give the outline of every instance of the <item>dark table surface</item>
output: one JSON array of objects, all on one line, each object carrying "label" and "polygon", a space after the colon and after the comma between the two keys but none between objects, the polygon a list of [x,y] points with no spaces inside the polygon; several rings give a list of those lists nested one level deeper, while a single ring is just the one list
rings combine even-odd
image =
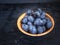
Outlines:
[{"label": "dark table surface", "polygon": [[[38,3],[37,4],[35,3],[36,4],[31,3],[33,4],[28,3],[30,4],[0,4],[0,45],[60,45],[60,4],[59,6],[60,3],[40,3],[42,4]],[[38,40],[36,38],[34,42],[34,38],[31,42],[29,37],[28,39],[24,37],[27,37],[19,31],[17,27],[16,23],[18,16],[24,12],[28,9],[30,8],[34,8],[32,9],[36,8],[40,8],[51,15],[53,17],[55,22],[55,26],[53,30],[51,35],[50,36],[49,35],[47,39],[47,37],[42,40]]]}]

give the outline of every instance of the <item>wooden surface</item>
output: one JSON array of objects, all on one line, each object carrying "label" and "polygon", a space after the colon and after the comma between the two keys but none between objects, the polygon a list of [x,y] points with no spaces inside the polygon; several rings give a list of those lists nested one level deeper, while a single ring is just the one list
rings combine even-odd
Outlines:
[{"label": "wooden surface", "polygon": [[[60,3],[51,3],[49,4],[12,4],[14,5],[10,4],[12,5],[6,4],[8,5],[0,4],[0,45],[60,45],[60,35],[59,37],[60,33],[60,4],[59,6]],[[54,19],[55,21],[55,26],[52,32],[49,34],[43,37],[30,37],[23,34],[18,30],[16,23],[17,19],[19,15],[20,14],[21,14],[27,10],[29,8],[34,8],[35,7],[36,8],[41,7],[42,9],[43,10],[50,14]]]}]

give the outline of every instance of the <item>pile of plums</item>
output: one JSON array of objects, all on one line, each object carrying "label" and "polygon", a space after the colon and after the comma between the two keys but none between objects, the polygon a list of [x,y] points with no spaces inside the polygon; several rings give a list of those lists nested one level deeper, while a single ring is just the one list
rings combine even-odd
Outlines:
[{"label": "pile of plums", "polygon": [[50,19],[47,17],[46,18],[46,13],[39,8],[35,10],[30,9],[26,12],[26,16],[22,19],[22,28],[23,30],[28,32],[32,34],[37,34],[45,32],[46,30],[51,28],[52,27],[52,23]]}]

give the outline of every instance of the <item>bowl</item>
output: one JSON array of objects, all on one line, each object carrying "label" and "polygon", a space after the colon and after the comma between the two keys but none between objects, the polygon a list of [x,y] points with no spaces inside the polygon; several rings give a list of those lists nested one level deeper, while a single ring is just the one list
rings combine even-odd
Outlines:
[{"label": "bowl", "polygon": [[25,34],[29,36],[43,36],[49,33],[53,30],[54,26],[55,22],[54,24],[54,19],[47,13],[46,12],[46,17],[50,18],[50,19],[52,23],[52,27],[44,32],[40,34],[32,34],[23,30],[22,27],[22,22],[21,24],[22,19],[26,16],[26,13],[24,13],[18,17],[17,22],[17,26],[20,31]]}]

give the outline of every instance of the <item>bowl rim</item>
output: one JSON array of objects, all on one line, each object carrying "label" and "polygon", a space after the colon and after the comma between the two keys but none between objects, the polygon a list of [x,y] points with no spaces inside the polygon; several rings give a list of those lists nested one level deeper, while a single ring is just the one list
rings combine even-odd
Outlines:
[{"label": "bowl rim", "polygon": [[46,15],[49,19],[50,17],[50,19],[52,23],[52,27],[48,30],[40,34],[32,34],[27,32],[23,30],[21,25],[21,21],[24,17],[26,14],[27,13],[24,13],[20,15],[17,20],[17,26],[20,31],[25,34],[29,36],[43,36],[49,33],[53,30],[55,23],[54,24],[54,20],[47,12]]}]

